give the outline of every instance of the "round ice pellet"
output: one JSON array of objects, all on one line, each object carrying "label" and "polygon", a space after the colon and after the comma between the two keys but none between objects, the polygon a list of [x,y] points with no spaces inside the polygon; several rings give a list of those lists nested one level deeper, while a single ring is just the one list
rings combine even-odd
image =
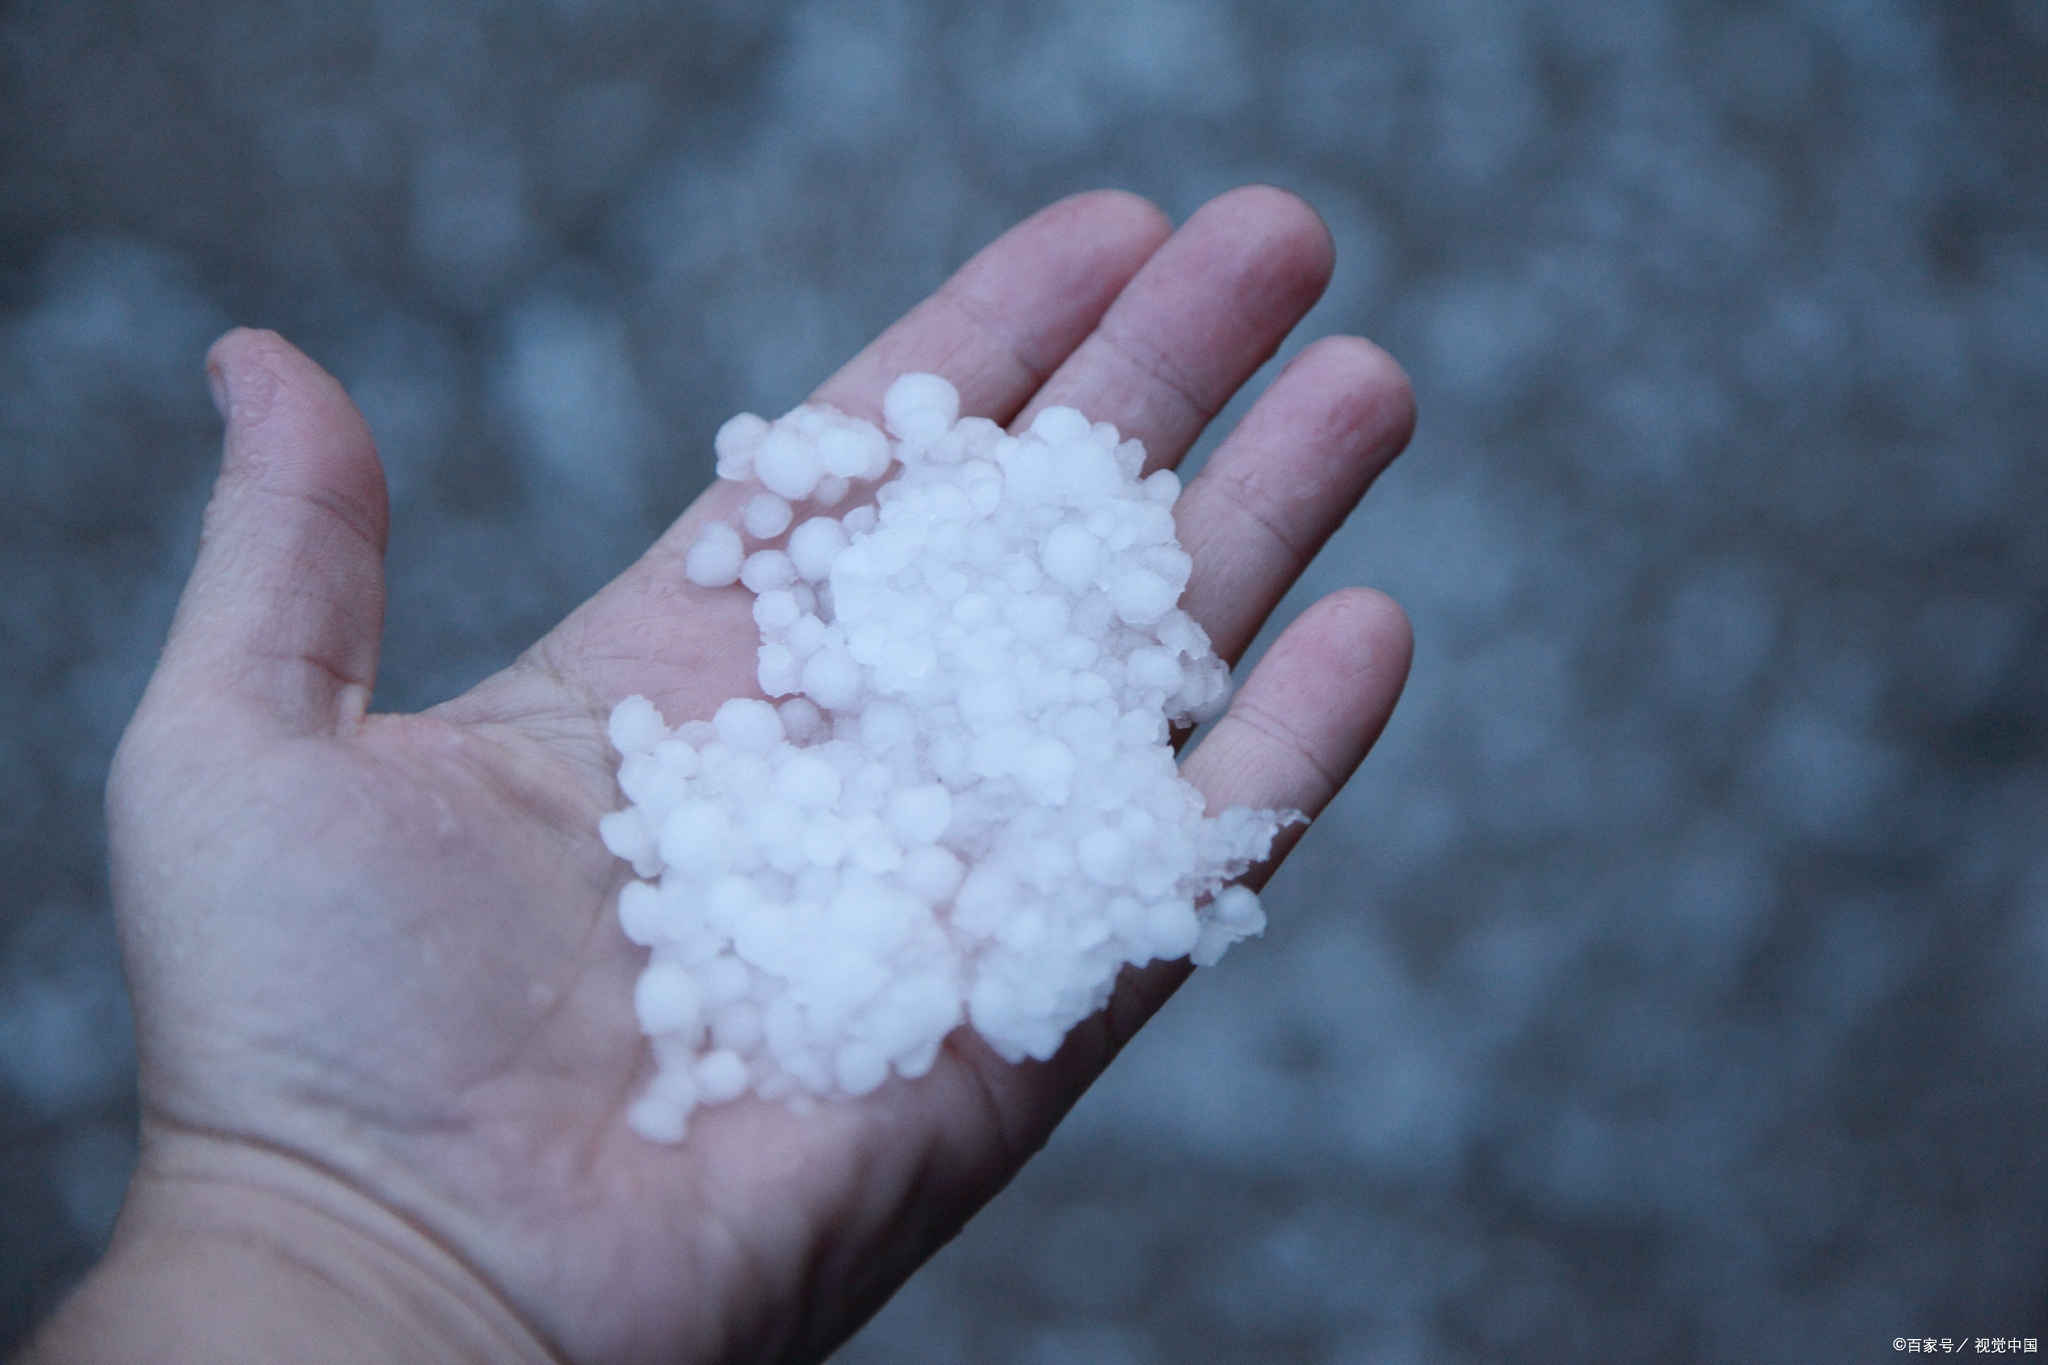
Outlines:
[{"label": "round ice pellet", "polygon": [[702,992],[696,978],[681,963],[657,960],[639,977],[634,996],[635,1010],[644,1031],[651,1034],[683,1032],[701,1025]]},{"label": "round ice pellet", "polygon": [[748,535],[758,540],[769,540],[779,535],[790,526],[793,514],[789,502],[774,493],[760,493],[748,500],[743,515],[743,524]]},{"label": "round ice pellet", "polygon": [[757,626],[765,632],[786,631],[802,614],[792,593],[783,589],[771,589],[760,594],[755,601],[752,613]]},{"label": "round ice pellet", "polygon": [[791,742],[798,745],[806,745],[824,737],[829,728],[816,704],[804,697],[792,697],[777,705],[777,713]]},{"label": "round ice pellet", "polygon": [[850,709],[860,696],[861,666],[843,651],[834,649],[815,654],[805,662],[802,672],[802,691],[821,708],[828,711]]},{"label": "round ice pellet", "polygon": [[1122,620],[1133,625],[1155,624],[1172,608],[1178,595],[1173,586],[1157,573],[1141,568],[1122,573],[1109,585],[1108,594],[1111,605]]},{"label": "round ice pellet", "polygon": [[1064,522],[1048,533],[1040,555],[1043,568],[1048,575],[1071,591],[1083,591],[1092,585],[1101,561],[1102,543],[1083,526]]},{"label": "round ice pellet", "polygon": [[618,703],[612,711],[608,725],[608,735],[614,747],[622,756],[645,752],[669,737],[670,732],[651,702],[641,696],[631,696]]},{"label": "round ice pellet", "polygon": [[789,555],[780,550],[769,549],[756,552],[746,557],[738,575],[742,584],[755,593],[787,587],[796,581],[796,570]]},{"label": "round ice pellet", "polygon": [[685,555],[685,575],[691,582],[703,587],[720,587],[730,585],[738,579],[744,556],[744,548],[737,532],[724,522],[709,522],[702,530]]},{"label": "round ice pellet", "polygon": [[735,1098],[746,1090],[748,1079],[747,1063],[736,1053],[727,1049],[717,1049],[704,1056],[697,1064],[694,1077],[701,1102],[708,1104],[720,1104]]},{"label": "round ice pellet", "polygon": [[803,522],[791,535],[788,545],[788,555],[796,575],[806,581],[815,583],[823,580],[828,576],[837,557],[848,545],[847,531],[838,520],[827,517],[816,517]]},{"label": "round ice pellet", "polygon": [[1031,428],[1033,434],[1052,444],[1085,440],[1090,436],[1092,425],[1086,417],[1073,407],[1052,406],[1041,410],[1034,418]]},{"label": "round ice pellet", "polygon": [[766,436],[754,458],[755,474],[768,490],[790,501],[798,501],[810,496],[822,472],[817,449],[794,432],[778,426]]},{"label": "round ice pellet", "polygon": [[781,722],[774,708],[765,702],[743,698],[733,698],[721,704],[712,721],[720,741],[743,753],[762,753],[784,738]]},{"label": "round ice pellet", "polygon": [[926,447],[934,443],[956,422],[959,412],[959,396],[953,386],[941,377],[927,374],[906,374],[893,382],[884,397],[885,424],[890,432],[902,440]]},{"label": "round ice pellet", "polygon": [[724,423],[714,437],[714,450],[716,457],[716,472],[721,479],[744,480],[752,475],[754,458],[769,430],[769,423],[755,414],[741,413]]},{"label": "round ice pellet", "polygon": [[836,801],[841,791],[842,781],[838,770],[825,758],[807,754],[798,754],[786,760],[776,775],[776,788],[781,794],[799,807],[814,809],[829,807]]}]

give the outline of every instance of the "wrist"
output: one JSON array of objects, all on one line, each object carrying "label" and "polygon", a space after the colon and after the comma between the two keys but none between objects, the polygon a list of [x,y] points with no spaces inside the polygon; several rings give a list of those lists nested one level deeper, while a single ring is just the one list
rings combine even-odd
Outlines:
[{"label": "wrist", "polygon": [[45,1329],[26,1365],[140,1361],[232,1365],[287,1359],[321,1365],[325,1362],[558,1361],[558,1357],[483,1280],[434,1237],[343,1180],[285,1153],[223,1139],[177,1135],[147,1143],[107,1255]]}]

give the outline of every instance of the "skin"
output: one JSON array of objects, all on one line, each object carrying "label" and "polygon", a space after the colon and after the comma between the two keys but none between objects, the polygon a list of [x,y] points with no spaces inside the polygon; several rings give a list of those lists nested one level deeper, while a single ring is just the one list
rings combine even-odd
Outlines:
[{"label": "skin", "polygon": [[[225,456],[194,569],[159,667],[118,753],[107,793],[116,902],[139,1034],[143,1154],[109,1254],[32,1349],[34,1361],[819,1360],[1008,1180],[1189,969],[1179,962],[1126,973],[1111,1004],[1046,1064],[1006,1065],[962,1029],[929,1075],[803,1116],[749,1099],[697,1113],[680,1147],[649,1145],[622,1118],[649,1064],[629,1003],[642,955],[618,931],[612,904],[627,871],[597,841],[597,818],[619,804],[603,722],[617,699],[641,692],[675,722],[754,691],[750,596],[688,584],[682,555],[706,518],[733,518],[746,492],[716,483],[636,563],[496,677],[423,715],[369,714],[383,612],[384,486],[370,433],[339,385],[274,334],[236,330],[215,344],[207,371],[227,421]],[[1329,235],[1307,204],[1254,186],[1212,200],[1176,232],[1151,204],[1111,191],[1068,198],[1012,229],[824,384],[813,397],[872,419],[897,373],[934,370],[957,384],[965,411],[1021,426],[1042,406],[1067,403],[1144,440],[1154,466],[1172,465],[1319,296],[1333,263]],[[1338,336],[1309,345],[1272,383],[1174,509],[1196,569],[1184,603],[1231,661],[1412,431],[1413,403],[1402,370],[1370,342]],[[1391,713],[1411,657],[1408,623],[1386,597],[1349,588],[1311,606],[1282,634],[1182,772],[1211,802],[1320,810],[1354,770]]]}]

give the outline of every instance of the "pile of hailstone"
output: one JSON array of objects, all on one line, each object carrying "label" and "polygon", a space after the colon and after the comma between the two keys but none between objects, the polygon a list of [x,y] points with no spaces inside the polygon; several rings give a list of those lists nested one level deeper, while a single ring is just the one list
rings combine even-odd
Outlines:
[{"label": "pile of hailstone", "polygon": [[[926,1073],[951,1029],[967,1021],[1006,1059],[1050,1058],[1072,1026],[1104,1005],[1121,966],[1186,956],[1204,966],[1265,923],[1255,894],[1226,883],[1267,854],[1286,813],[1234,807],[1205,819],[1202,796],[1178,776],[1168,728],[1219,712],[1229,681],[1203,630],[1175,605],[1191,571],[1169,511],[1180,486],[1171,470],[1141,478],[1143,446],[1069,408],[1046,408],[1020,437],[959,411],[958,393],[941,377],[913,374],[898,379],[885,396],[886,431],[825,406],[803,406],[774,423],[742,414],[717,433],[718,474],[759,485],[737,525],[709,524],[686,555],[686,576],[705,589],[740,583],[753,594],[762,700],[740,698],[672,731],[644,697],[623,700],[609,719],[628,806],[602,820],[604,842],[637,872],[617,905],[625,934],[653,951],[634,998],[659,1069],[629,1119],[650,1140],[680,1141],[692,1108],[751,1093],[799,1104]],[[900,472],[844,516],[798,516],[795,506],[836,507],[857,480],[878,480],[900,461]]]}]

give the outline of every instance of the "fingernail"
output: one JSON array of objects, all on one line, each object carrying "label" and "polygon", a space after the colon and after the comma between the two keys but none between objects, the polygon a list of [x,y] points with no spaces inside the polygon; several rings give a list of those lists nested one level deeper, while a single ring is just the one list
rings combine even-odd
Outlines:
[{"label": "fingernail", "polygon": [[206,377],[212,400],[217,412],[224,423],[228,421],[231,407],[231,401],[223,371],[218,363],[209,363],[206,368]]}]

